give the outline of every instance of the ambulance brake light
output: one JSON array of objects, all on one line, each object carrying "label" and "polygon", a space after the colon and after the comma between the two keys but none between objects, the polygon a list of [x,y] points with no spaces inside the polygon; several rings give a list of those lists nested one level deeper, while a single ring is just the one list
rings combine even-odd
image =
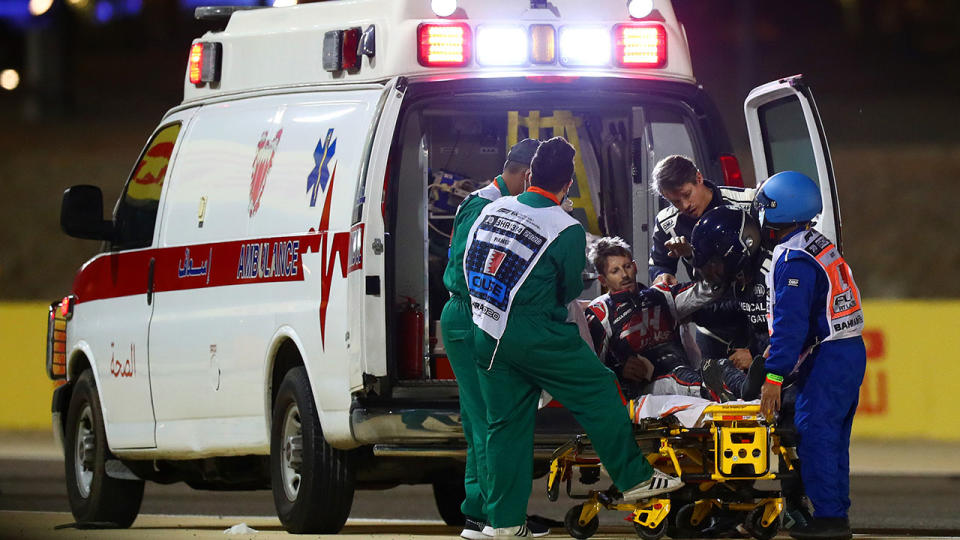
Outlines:
[{"label": "ambulance brake light", "polygon": [[199,87],[209,82],[219,82],[221,69],[222,44],[218,42],[197,42],[192,45],[189,57],[188,73],[190,82]]},{"label": "ambulance brake light", "polygon": [[513,66],[522,65],[527,62],[528,43],[526,30],[519,26],[492,26],[482,25],[477,29],[476,46],[477,60],[479,64],[487,66]]},{"label": "ambulance brake light", "polygon": [[455,23],[433,24],[421,23],[418,27],[418,60],[421,65],[427,67],[462,67],[468,65],[471,59],[471,31],[469,25],[465,23]]},{"label": "ambulance brake light", "polygon": [[662,67],[666,62],[666,32],[662,25],[653,25],[619,24],[614,27],[615,57],[616,62],[620,67],[637,68],[653,68]]},{"label": "ambulance brake light", "polygon": [[611,41],[608,28],[597,27],[562,26],[559,32],[559,51],[561,64],[568,66],[598,66],[609,65],[611,52]]},{"label": "ambulance brake light", "polygon": [[724,184],[729,186],[738,187],[744,187],[744,182],[740,166],[736,157],[730,154],[721,154],[719,157],[720,164],[724,177]]}]

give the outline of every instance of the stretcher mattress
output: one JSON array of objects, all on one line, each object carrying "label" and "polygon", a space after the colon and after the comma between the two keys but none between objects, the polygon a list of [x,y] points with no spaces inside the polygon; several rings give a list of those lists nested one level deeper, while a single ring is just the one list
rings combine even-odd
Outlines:
[{"label": "stretcher mattress", "polygon": [[[712,401],[696,397],[677,395],[645,395],[632,404],[634,408],[631,415],[635,424],[646,418],[662,419],[672,415],[678,419],[683,426],[689,428],[702,427],[706,421],[710,420],[710,414],[703,414],[708,406],[720,404]],[[738,400],[725,403],[724,405],[759,405],[759,400],[748,401]]]}]

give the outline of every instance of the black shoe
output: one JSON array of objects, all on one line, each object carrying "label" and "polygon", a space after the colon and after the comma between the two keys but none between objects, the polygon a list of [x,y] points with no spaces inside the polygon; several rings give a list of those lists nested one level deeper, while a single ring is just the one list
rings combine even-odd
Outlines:
[{"label": "black shoe", "polygon": [[796,528],[807,528],[813,519],[811,514],[806,508],[800,507],[792,507],[788,505],[783,514],[782,528],[785,530],[792,530]]},{"label": "black shoe", "polygon": [[483,533],[485,527],[489,528],[485,522],[466,516],[465,517],[465,522],[464,527],[460,535],[462,537],[469,540],[484,540],[490,536]]},{"label": "black shoe", "polygon": [[852,532],[849,526],[849,522],[847,518],[814,518],[804,527],[794,527],[789,532],[791,537],[800,540],[847,540],[852,538]]},{"label": "black shoe", "polygon": [[704,385],[714,397],[716,401],[723,403],[724,402],[733,400],[734,396],[724,387],[722,377],[722,367],[718,359],[708,358],[703,361],[701,368],[701,375]]},{"label": "black shoe", "polygon": [[765,380],[765,358],[761,355],[755,356],[751,365],[748,370],[746,383],[741,393],[743,399],[748,401],[756,399],[759,399],[762,386]]},{"label": "black shoe", "polygon": [[552,520],[549,520],[540,516],[528,516],[527,518],[526,525],[531,537],[540,537],[547,536],[550,532],[550,525],[556,523]]}]

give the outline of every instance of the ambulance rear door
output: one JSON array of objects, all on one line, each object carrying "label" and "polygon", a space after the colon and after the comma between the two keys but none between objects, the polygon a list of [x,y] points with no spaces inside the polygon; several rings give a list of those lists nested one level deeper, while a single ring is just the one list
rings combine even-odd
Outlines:
[{"label": "ambulance rear door", "polygon": [[830,155],[820,116],[810,89],[806,84],[802,75],[796,75],[767,83],[752,90],[745,100],[744,109],[758,188],[768,178],[775,173],[788,170],[802,172],[819,183],[823,204],[823,211],[816,220],[816,228],[833,241],[842,251],[840,214],[834,173]]},{"label": "ambulance rear door", "polygon": [[367,138],[364,163],[354,205],[350,239],[348,277],[348,298],[350,306],[350,329],[347,341],[350,361],[349,376],[351,392],[363,388],[364,374],[380,377],[387,375],[386,294],[386,271],[385,202],[390,153],[398,116],[406,87],[406,78],[394,78],[387,84],[377,109],[377,116],[371,124],[371,133]]}]

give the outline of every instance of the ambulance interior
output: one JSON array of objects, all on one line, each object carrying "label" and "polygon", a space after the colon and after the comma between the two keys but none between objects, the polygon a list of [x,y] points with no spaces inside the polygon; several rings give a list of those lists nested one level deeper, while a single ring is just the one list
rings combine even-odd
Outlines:
[{"label": "ambulance interior", "polygon": [[[643,95],[620,92],[592,92],[588,99],[580,92],[559,93],[555,89],[548,92],[534,90],[451,93],[421,99],[405,107],[398,122],[388,183],[389,204],[386,219],[391,238],[387,254],[395,277],[386,290],[395,305],[388,326],[391,374],[400,385],[432,383],[453,379],[439,332],[439,315],[449,295],[442,282],[455,210],[466,195],[500,175],[509,146],[525,138],[545,139],[562,135],[576,147],[575,181],[568,196],[574,201],[574,214],[590,236],[621,236],[634,247],[641,281],[645,281],[647,253],[655,215],[665,202],[649,192],[649,174],[658,159],[678,152],[700,161],[705,152],[697,143],[702,140],[693,110],[678,100],[652,94]],[[584,273],[585,289],[580,298],[591,299],[602,293],[591,263]]]}]

